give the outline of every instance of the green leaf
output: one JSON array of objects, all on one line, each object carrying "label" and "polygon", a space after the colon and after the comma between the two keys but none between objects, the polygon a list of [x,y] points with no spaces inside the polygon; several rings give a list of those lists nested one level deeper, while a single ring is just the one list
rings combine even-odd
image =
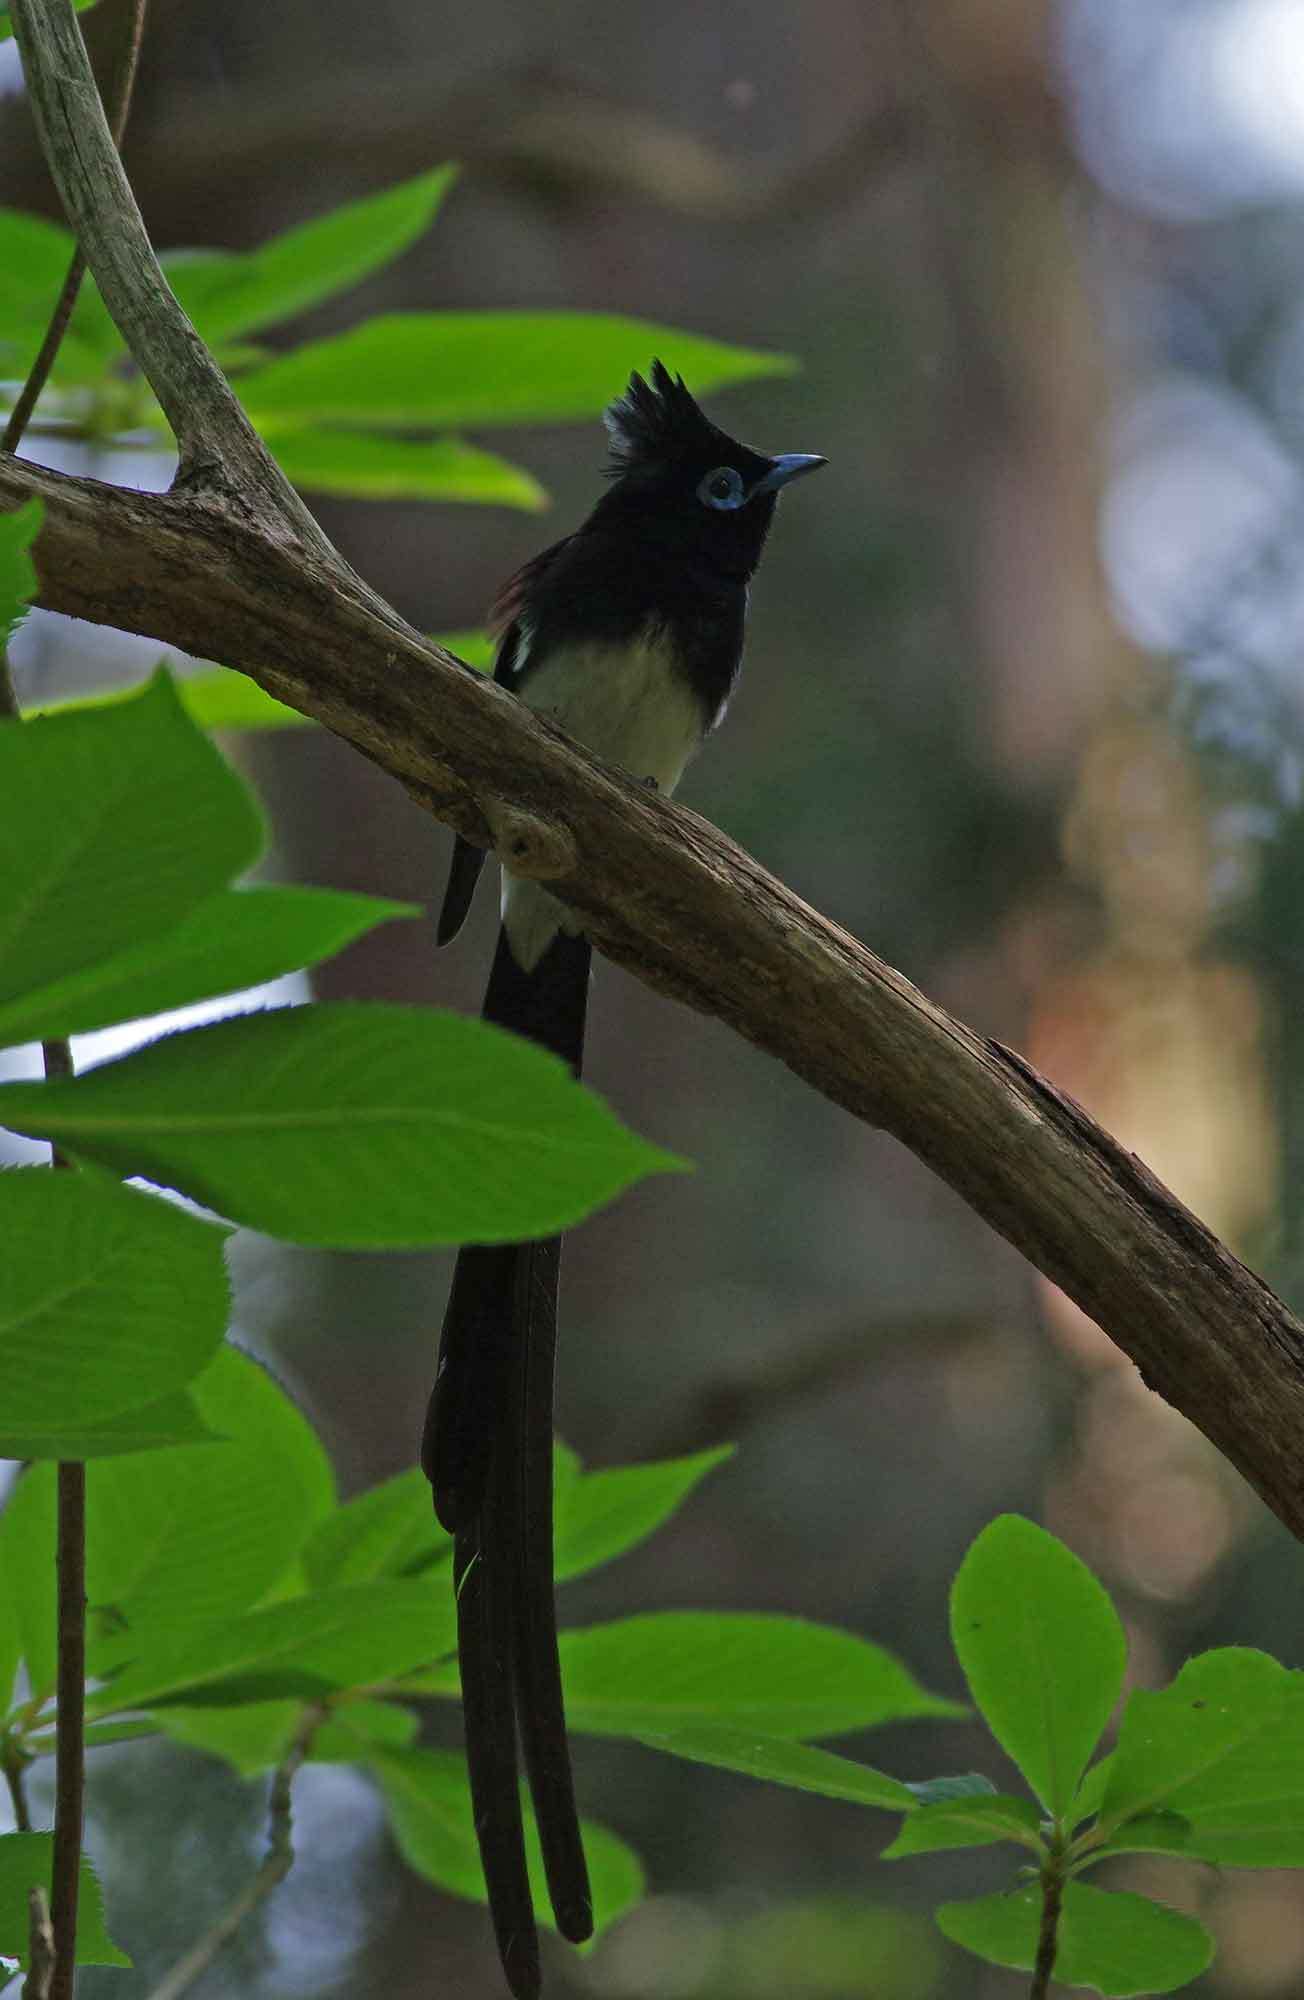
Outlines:
[{"label": "green leaf", "polygon": [[255,422],[269,439],[302,425],[323,422],[379,428],[452,429],[595,417],[622,388],[632,369],[646,370],[655,355],[684,375],[696,395],[731,383],[794,373],[795,363],[785,355],[748,350],[630,318],[570,312],[429,312],[380,316],[318,342],[307,343],[240,380],[240,395]]},{"label": "green leaf", "polygon": [[606,1563],[647,1538],[671,1516],[706,1475],[732,1455],[733,1446],[725,1446],[678,1459],[587,1472],[567,1483],[557,1498],[554,1527],[555,1571],[558,1582],[582,1574]]},{"label": "green leaf", "polygon": [[[0,333],[0,353],[8,345],[15,322],[30,321],[40,338],[67,273],[77,241],[68,230],[37,215],[0,206],[0,266],[5,272],[4,326]],[[20,376],[6,361],[0,374]],[[0,8],[0,23],[7,21],[5,10]],[[4,29],[0,26],[0,39],[4,39]]]},{"label": "green leaf", "polygon": [[223,667],[213,667],[188,676],[178,682],[178,690],[184,707],[193,720],[206,729],[257,730],[315,727],[312,719],[300,711],[278,701],[245,675]]},{"label": "green leaf", "polygon": [[[278,1765],[303,1725],[306,1712],[300,1700],[286,1699],[223,1707],[187,1707],[182,1703],[161,1705],[147,1722],[94,1725],[104,1732],[163,1734],[187,1747],[220,1758],[248,1779]],[[349,1697],[336,1706],[308,1737],[307,1762],[363,1764],[374,1748],[408,1748],[418,1732],[421,1720],[413,1710],[389,1701]]]},{"label": "green leaf", "polygon": [[192,1708],[170,1705],[158,1707],[147,1726],[189,1749],[219,1758],[247,1779],[278,1766],[301,1724],[304,1711],[300,1701],[287,1699],[220,1708]]},{"label": "green leaf", "polygon": [[99,1717],[152,1706],[181,1697],[187,1707],[223,1706],[286,1697],[316,1699],[340,1689],[364,1688],[391,1680],[433,1660],[456,1643],[455,1607],[450,1593],[434,1593],[424,1581],[385,1580],[324,1590],[263,1606],[225,1624],[198,1631],[177,1642],[157,1641],[88,1704],[88,1714]]},{"label": "green leaf", "polygon": [[1102,1824],[1134,1815],[1168,1801],[1189,1784],[1213,1778],[1216,1784],[1230,1767],[1234,1783],[1237,1761],[1265,1730],[1273,1731],[1274,1751],[1281,1749],[1279,1723],[1293,1677],[1269,1655],[1247,1648],[1223,1648],[1188,1661],[1169,1688],[1156,1692],[1135,1690],[1127,1703],[1101,1809]]},{"label": "green leaf", "polygon": [[[0,1956],[17,1961],[25,1968],[29,1962],[30,1922],[27,1891],[41,1885],[50,1894],[54,1835],[45,1833],[12,1833],[0,1836]],[[102,1896],[98,1879],[89,1861],[83,1857],[80,1862],[75,1961],[80,1965],[108,1965],[128,1968],[132,1962],[111,1940],[105,1927]]]},{"label": "green leaf", "polygon": [[1120,1692],[1127,1653],[1122,1627],[1106,1593],[1087,1568],[1055,1538],[1019,1516],[1005,1515],[992,1522],[972,1545],[956,1577],[951,1598],[952,1639],[974,1699],[999,1742],[1052,1814],[1064,1814]]},{"label": "green leaf", "polygon": [[22,1650],[15,1595],[9,1584],[5,1565],[3,1535],[0,1535],[0,1720],[8,1713],[13,1695],[15,1676]]},{"label": "green leaf", "polygon": [[366,499],[417,500],[499,505],[536,512],[547,506],[547,493],[530,474],[496,455],[451,438],[424,441],[373,435],[340,429],[293,430],[275,442],[276,458],[287,478],[301,490]]},{"label": "green leaf", "polygon": [[26,1433],[19,1430],[0,1430],[0,1459],[86,1459],[115,1456],[166,1447],[220,1442],[219,1435],[205,1425],[192,1398],[183,1392],[122,1413],[106,1422],[77,1429],[62,1426],[51,1434]]},{"label": "green leaf", "polygon": [[838,1734],[895,1720],[963,1715],[963,1710],[924,1691],[890,1653],[849,1633],[797,1619],[763,1614],[673,1612],[643,1615],[561,1634],[561,1651],[569,1720],[575,1729],[601,1735],[676,1736],[689,1727],[717,1725],[792,1740]]},{"label": "green leaf", "polygon": [[160,259],[175,293],[209,345],[274,326],[342,292],[394,260],[427,230],[456,176],[456,167],[445,165],[378,193],[350,202],[282,233],[253,252],[172,252]]},{"label": "green leaf", "polygon": [[481,630],[468,629],[448,633],[431,635],[433,642],[479,672],[488,672],[492,670],[497,643],[491,635]]},{"label": "green leaf", "polygon": [[166,1202],[102,1177],[30,1167],[0,1173],[0,1365],[0,1405],[6,1425],[38,1437],[89,1428],[181,1389],[211,1361],[223,1340],[230,1301],[222,1250],[227,1231]]},{"label": "green leaf", "polygon": [[129,1176],[140,1175],[178,1190],[244,1224],[307,1246],[372,1249],[511,1240],[546,1235],[569,1226],[647,1173],[674,1170],[681,1163],[624,1129],[599,1099],[576,1083],[563,1063],[513,1035],[450,1013],[373,1002],[269,1011],[171,1035],[72,1080],[0,1085],[0,1122]]},{"label": "green leaf", "polygon": [[[4,6],[0,6],[0,42],[7,42],[14,29],[10,23],[10,10]],[[128,1966],[131,1958],[105,1958],[96,1962],[113,1966]],[[89,6],[96,4],[96,0],[71,0],[78,14],[83,14]],[[83,1955],[78,1952],[78,1958]]]},{"label": "green leaf", "polygon": [[[407,1865],[442,1888],[460,1896],[484,1900],[484,1889],[464,1760],[452,1753],[414,1749],[373,1751],[369,1760],[386,1799],[396,1843]],[[595,1935],[642,1898],[644,1873],[636,1855],[606,1827],[584,1820],[582,1829],[594,1901]],[[549,1921],[547,1889],[533,1816],[525,1807],[527,1861],[536,1905],[543,1921]]]},{"label": "green leaf", "polygon": [[[43,518],[43,507],[40,501],[32,500],[13,511],[0,514],[0,652],[4,649],[38,589],[36,573],[29,552],[40,530]],[[0,760],[0,773],[5,768]]]},{"label": "green leaf", "polygon": [[1090,1767],[1084,1776],[1075,1795],[1068,1817],[1069,1825],[1076,1825],[1098,1813],[1112,1767],[1114,1753],[1110,1752]]},{"label": "green leaf", "polygon": [[914,1803],[907,1788],[898,1781],[861,1763],[808,1745],[728,1727],[699,1725],[667,1730],[664,1734],[639,1733],[638,1740],[650,1749],[802,1791],[892,1811],[911,1810]]},{"label": "green leaf", "polygon": [[410,1746],[420,1727],[419,1716],[411,1709],[388,1701],[359,1700],[340,1705],[314,1734],[309,1751],[309,1761],[333,1763],[360,1763],[376,1749],[404,1749]]},{"label": "green leaf", "polygon": [[79,1034],[260,985],[330,957],[384,921],[421,915],[418,906],[341,892],[295,887],[263,887],[222,891],[203,902],[170,929],[0,1005],[0,1046],[56,1035]]},{"label": "green leaf", "polygon": [[[208,729],[311,727],[311,719],[274,699],[245,675],[222,667],[209,667],[174,680],[173,686],[184,710],[199,726]],[[28,706],[24,715],[31,717],[116,707],[137,697],[140,686],[133,684],[56,697]]]},{"label": "green leaf", "polygon": [[1191,1859],[1192,1824],[1180,1814],[1162,1810],[1142,1814],[1123,1823],[1115,1834],[1089,1853],[1085,1866],[1091,1866],[1112,1855],[1136,1853],[1160,1853]]},{"label": "green leaf", "polygon": [[171,926],[256,859],[264,839],[259,814],[247,790],[208,739],[184,714],[168,675],[160,673],[130,700],[94,710],[73,711],[0,727],[0,1001],[11,1001],[68,976]]},{"label": "green leaf", "polygon": [[[1104,1892],[1072,1881],[1065,1889],[1054,1975],[1061,1985],[1086,1988],[1111,1997],[1168,1993],[1196,1978],[1213,1960],[1213,1940],[1198,1922],[1136,1894]],[[1040,1889],[1032,1887],[1006,1894],[944,1904],[935,1912],[938,1925],[949,1939],[991,1962],[1027,1971],[1035,1964],[1041,1909]]]},{"label": "green leaf", "polygon": [[[237,1616],[284,1575],[313,1525],[334,1503],[329,1463],[311,1427],[272,1377],[251,1359],[228,1346],[189,1389],[202,1421],[223,1439],[205,1450],[161,1449],[101,1460],[87,1467],[88,1654],[91,1672],[103,1673],[156,1640]],[[0,1517],[0,1561],[14,1602],[33,1691],[42,1695],[54,1685],[55,1469],[46,1464],[32,1467],[18,1480]]]},{"label": "green leaf", "polygon": [[906,1818],[895,1841],[883,1851],[883,1859],[898,1859],[929,1852],[1012,1841],[1042,1853],[1041,1815],[1030,1800],[1008,1795],[988,1794],[927,1804]]},{"label": "green leaf", "polygon": [[451,1539],[434,1518],[430,1485],[419,1468],[413,1467],[345,1502],[318,1524],[304,1550],[305,1573],[314,1587],[357,1582],[403,1573],[451,1552]]},{"label": "green leaf", "polygon": [[[203,728],[236,730],[315,726],[311,717],[274,699],[244,674],[220,666],[205,668],[173,682],[185,712]],[[484,631],[469,629],[431,637],[433,641],[478,671],[491,670],[496,642]],[[136,697],[137,688],[115,688],[33,704],[25,713],[34,716],[117,705]]]},{"label": "green leaf", "polygon": [[993,1797],[997,1795],[996,1786],[987,1778],[977,1772],[908,1782],[907,1788],[919,1806],[966,1801],[979,1797]]},{"label": "green leaf", "polygon": [[1100,1814],[1100,1831],[1126,1833],[1128,1822],[1161,1806],[1190,1822],[1185,1854],[1227,1866],[1304,1866],[1304,1676],[1289,1672],[1265,1654],[1244,1648],[1225,1648],[1202,1654],[1185,1665],[1170,1687],[1158,1692],[1134,1691],[1125,1712]]}]

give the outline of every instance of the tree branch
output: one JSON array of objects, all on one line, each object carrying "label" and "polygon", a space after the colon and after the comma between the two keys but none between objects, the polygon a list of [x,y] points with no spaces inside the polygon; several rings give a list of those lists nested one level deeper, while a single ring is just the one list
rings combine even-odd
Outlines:
[{"label": "tree branch", "polygon": [[[68,0],[13,0],[25,62],[38,76],[52,169],[70,204],[88,261],[144,372],[155,385],[202,377],[203,451],[225,468],[206,486],[183,473],[168,496],[132,493],[0,458],[0,508],[42,496],[48,519],[36,551],[44,605],[223,660],[349,740],[440,817],[484,844],[503,804],[557,829],[553,855],[576,857],[549,886],[579,911],[600,950],[655,987],[723,1020],[853,1114],[894,1134],[1063,1289],[1137,1362],[1147,1382],[1206,1432],[1292,1530],[1304,1537],[1304,1326],[1138,1161],[1014,1053],[974,1034],[766,872],[717,829],[592,758],[505,693],[418,637],[316,534],[300,534],[302,513],[167,290],[103,130],[103,151],[81,124],[89,109],[80,36],[50,38],[50,22],[73,23]],[[172,421],[184,432],[186,413],[174,393]]]},{"label": "tree branch", "polygon": [[271,1780],[268,1798],[267,1849],[258,1870],[229,1906],[154,1988],[147,2000],[180,2000],[200,1979],[242,1927],[245,1921],[288,1875],[294,1863],[292,1796],[293,1782],[309,1752],[313,1737],[329,1712],[323,1705],[314,1703],[306,1707],[297,1730]]},{"label": "tree branch", "polygon": [[[6,423],[0,449],[16,452],[47,381],[70,321],[85,274],[85,257],[79,245],[75,250],[39,351]],[[111,134],[115,148],[120,152],[130,110],[144,29],[147,0],[132,0],[132,10],[113,85]]]}]

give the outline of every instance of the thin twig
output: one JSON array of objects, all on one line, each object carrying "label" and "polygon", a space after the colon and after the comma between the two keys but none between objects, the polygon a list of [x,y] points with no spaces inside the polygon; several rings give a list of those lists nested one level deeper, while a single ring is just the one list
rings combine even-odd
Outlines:
[{"label": "thin twig", "polygon": [[[296,548],[333,556],[329,541],[273,460],[167,284],[150,243],[106,120],[71,0],[10,0],[10,14],[33,117],[68,216],[108,309],[156,397],[177,439],[179,466],[174,488],[204,497],[217,509],[235,509],[292,540]],[[107,208],[116,225],[106,236],[97,225]]]},{"label": "thin twig", "polygon": [[1051,1977],[1056,1957],[1064,1884],[1061,1853],[1056,1845],[1042,1870],[1040,1880],[1042,1905],[1037,1952],[1028,2000],[1048,2000]]},{"label": "thin twig", "polygon": [[[76,1945],[85,1795],[85,1730],[86,1484],[84,1463],[68,1460],[57,1467],[57,1716],[55,1808],[49,1925],[52,1957],[33,1990],[44,2000],[73,2000],[76,1978]],[[85,272],[85,260],[80,244],[72,259],[38,354],[7,422],[1,447],[7,452],[16,451],[65,335]],[[110,130],[115,151],[120,148],[128,119],[144,29],[148,0],[134,0],[115,80]],[[46,1079],[72,1076],[73,1066],[69,1040],[55,1037],[42,1044]],[[0,709],[13,721],[20,713],[6,652],[0,649]],[[51,1164],[57,1170],[70,1164],[54,1149]],[[36,1977],[35,1954],[30,1985]]]},{"label": "thin twig", "polygon": [[77,1461],[60,1462],[57,1475],[58,1715],[55,1785],[55,1815],[51,1887],[51,1908],[55,1957],[49,2000],[71,2000],[75,1989],[77,1916],[84,1807],[85,1741],[85,1465]]},{"label": "thin twig", "polygon": [[266,1855],[252,1879],[211,1927],[174,1966],[148,1996],[148,2000],[180,2000],[211,1965],[253,1911],[262,1903],[288,1874],[294,1862],[292,1807],[292,1783],[309,1751],[313,1736],[328,1714],[324,1706],[315,1703],[306,1709],[301,1725],[271,1780],[268,1804],[268,1843]]},{"label": "thin twig", "polygon": [[43,1888],[37,1884],[28,1891],[29,1931],[28,1973],[23,1985],[23,2000],[50,2000],[52,1979],[56,1960],[54,1937],[47,1898]]},{"label": "thin twig", "polygon": [[[0,449],[16,453],[39,397],[45,387],[68,326],[86,270],[85,256],[79,244],[71,259],[65,279],[38,353],[6,424]],[[113,87],[110,126],[115,146],[120,150],[128,120],[144,30],[148,0],[134,0],[125,44],[120,55]]]},{"label": "thin twig", "polygon": [[13,1809],[16,1830],[20,1832],[32,1832],[32,1824],[26,1796],[25,1783],[26,1758],[16,1744],[11,1740],[6,1743],[3,1759],[3,1769]]},{"label": "thin twig", "polygon": [[[57,1714],[55,1812],[51,1891],[54,1961],[48,1984],[49,2000],[73,2000],[76,1966],[76,1940],[85,1780],[85,1464],[61,1461],[57,1469]],[[42,1044],[46,1078],[68,1077],[74,1072],[68,1040],[54,1038]],[[0,710],[13,722],[20,717],[6,654],[0,647]],[[19,1774],[6,1759],[6,1772],[21,1830],[25,1808]],[[52,1169],[66,1169],[68,1162],[56,1149],[52,1151]]]}]

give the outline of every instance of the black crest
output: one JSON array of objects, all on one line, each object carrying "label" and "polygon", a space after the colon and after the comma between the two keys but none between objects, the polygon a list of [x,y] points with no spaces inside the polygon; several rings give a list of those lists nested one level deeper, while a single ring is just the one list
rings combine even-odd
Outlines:
[{"label": "black crest", "polygon": [[660,360],[654,360],[647,381],[635,371],[624,394],[610,405],[603,418],[609,435],[614,477],[643,466],[660,465],[699,450],[707,440],[719,436],[686,387],[681,376],[672,377]]}]

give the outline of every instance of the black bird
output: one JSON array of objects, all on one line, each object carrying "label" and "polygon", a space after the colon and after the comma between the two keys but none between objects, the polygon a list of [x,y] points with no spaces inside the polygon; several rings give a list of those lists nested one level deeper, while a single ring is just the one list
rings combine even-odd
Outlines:
[{"label": "black bird", "polygon": [[[567,1747],[554,1610],[552,1555],[552,1419],[560,1238],[541,1242],[463,1248],[458,1255],[421,1450],[438,1518],[455,1539],[454,1569],[467,1752],[474,1813],[491,1913],[508,1985],[523,2000],[540,1991],[538,1945],[524,1853],[517,1755],[519,1729],[557,1927],[575,1943],[592,1933],[592,1907]],[[494,678],[596,753],[668,793],[723,713],[741,667],[749,581],[759,563],[781,488],[826,462],[814,455],[766,456],[733,440],[709,422],[683,383],[656,361],[605,413],[612,457],[611,484],[580,529],[528,562],[504,587],[490,616],[499,637]],[[574,914],[538,884],[504,874],[500,931],[482,1016],[551,1050],[580,1073],[591,953]],[[441,945],[457,935],[469,908],[484,853],[458,837],[438,930]]]}]

